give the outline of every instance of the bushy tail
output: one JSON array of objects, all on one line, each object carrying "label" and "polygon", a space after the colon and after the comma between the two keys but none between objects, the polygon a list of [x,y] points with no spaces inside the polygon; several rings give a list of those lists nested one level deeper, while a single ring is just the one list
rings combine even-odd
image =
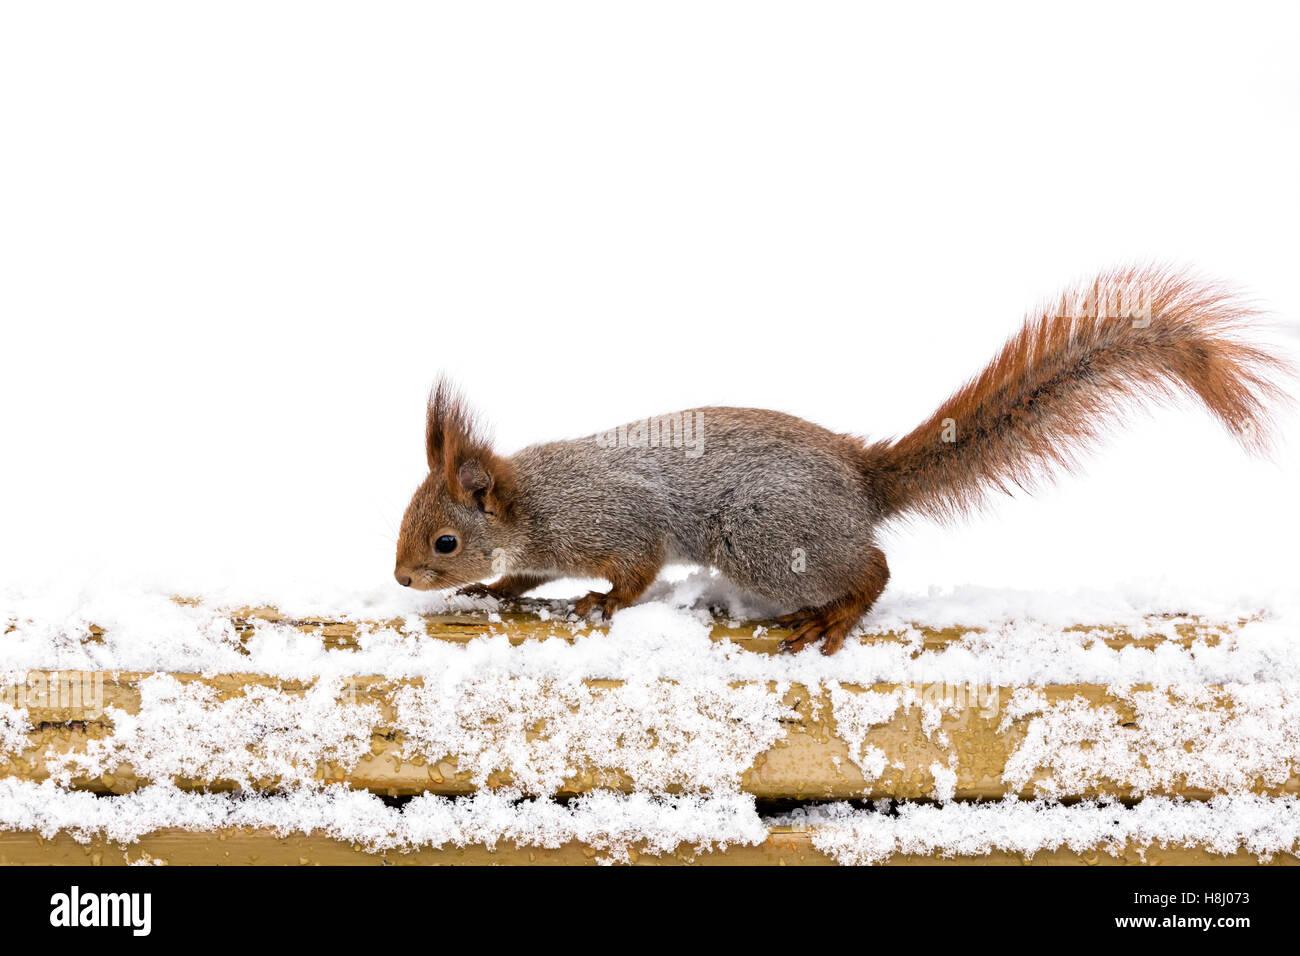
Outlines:
[{"label": "bushy tail", "polygon": [[1272,436],[1271,409],[1288,398],[1278,383],[1293,372],[1284,360],[1237,337],[1259,313],[1216,285],[1155,267],[1105,273],[1030,319],[978,376],[957,391],[921,426],[900,439],[867,447],[864,467],[887,515],[912,512],[945,520],[976,509],[991,491],[1030,486],[1052,469],[1065,470],[1140,398],[1167,400],[1181,391],[1195,395],[1248,450],[1266,451]]}]

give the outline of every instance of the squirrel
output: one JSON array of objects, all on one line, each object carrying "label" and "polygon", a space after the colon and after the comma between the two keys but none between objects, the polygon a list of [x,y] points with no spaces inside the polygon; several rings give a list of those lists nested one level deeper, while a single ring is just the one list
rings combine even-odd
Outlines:
[{"label": "squirrel", "polygon": [[[429,472],[406,508],[397,545],[395,577],[401,585],[423,590],[448,588],[500,575],[495,585],[471,584],[460,592],[509,600],[560,576],[609,580],[609,592],[590,592],[573,603],[577,615],[609,617],[641,596],[667,561],[710,566],[750,592],[793,610],[776,621],[791,631],[783,646],[796,652],[820,640],[823,653],[832,655],[885,589],[890,571],[877,539],[883,522],[916,514],[945,522],[979,508],[993,492],[1030,488],[1053,471],[1070,470],[1134,399],[1165,400],[1181,391],[1195,396],[1250,452],[1270,447],[1274,407],[1288,399],[1277,376],[1294,374],[1289,362],[1238,335],[1259,314],[1220,286],[1165,269],[1150,267],[1108,271],[1031,316],[988,365],[913,431],[895,440],[868,442],[777,411],[709,406],[574,440],[532,445],[506,458],[496,453],[458,393],[441,377],[428,402],[425,442]],[[1121,297],[1139,303],[1136,311],[1112,308]]]}]

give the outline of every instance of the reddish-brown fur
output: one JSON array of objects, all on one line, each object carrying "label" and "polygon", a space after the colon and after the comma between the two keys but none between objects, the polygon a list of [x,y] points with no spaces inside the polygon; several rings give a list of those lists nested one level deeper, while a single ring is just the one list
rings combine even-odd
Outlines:
[{"label": "reddish-brown fur", "polygon": [[[1080,454],[1096,441],[1123,400],[1143,395],[1164,400],[1180,389],[1194,394],[1248,450],[1266,450],[1271,430],[1269,405],[1286,397],[1271,379],[1288,370],[1284,361],[1234,336],[1256,313],[1219,286],[1160,269],[1125,269],[1101,276],[1093,286],[1094,301],[1106,301],[1108,289],[1144,289],[1150,299],[1149,325],[1126,316],[1075,315],[1068,297],[1029,320],[978,376],[954,393],[926,422],[896,442],[875,444],[867,449],[864,464],[887,515],[913,511],[944,520],[976,509],[989,491],[1032,486],[1050,467],[1072,470]],[[956,441],[942,440],[946,421],[956,430]]]},{"label": "reddish-brown fur", "polygon": [[663,564],[662,555],[651,554],[633,559],[608,559],[590,564],[586,570],[591,576],[611,581],[611,590],[606,593],[592,591],[575,601],[575,612],[584,617],[593,610],[600,610],[606,620],[616,611],[634,602],[654,581]]},{"label": "reddish-brown fur", "polygon": [[823,654],[830,655],[838,651],[853,626],[868,612],[885,588],[890,575],[884,552],[877,547],[872,547],[867,554],[861,573],[845,596],[821,608],[806,609],[778,618],[778,623],[795,629],[791,635],[782,639],[783,648],[797,653],[818,639],[823,638],[821,650]]}]

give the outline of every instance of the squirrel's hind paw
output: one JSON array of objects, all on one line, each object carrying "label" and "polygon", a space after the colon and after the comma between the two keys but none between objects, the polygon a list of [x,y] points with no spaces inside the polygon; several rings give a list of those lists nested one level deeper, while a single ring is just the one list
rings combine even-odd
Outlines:
[{"label": "squirrel's hind paw", "polygon": [[820,608],[808,608],[777,618],[778,623],[793,629],[793,633],[782,640],[783,650],[797,652],[820,639],[822,653],[828,655],[836,653],[842,645],[845,638],[861,617],[868,612],[882,591],[889,577],[888,567],[883,552],[873,546],[868,555],[855,587],[846,595]]},{"label": "squirrel's hind paw", "polygon": [[[813,612],[803,612],[802,620],[790,636],[781,639],[781,652],[797,653],[820,640],[822,654],[829,655],[837,653],[856,620]],[[786,615],[792,619],[798,615]]]},{"label": "squirrel's hind paw", "polygon": [[817,619],[821,613],[817,608],[807,608],[775,618],[775,623],[782,627],[796,630]]},{"label": "squirrel's hind paw", "polygon": [[621,605],[611,594],[593,591],[574,601],[574,610],[578,617],[586,618],[594,611],[599,612],[602,619],[608,621]]}]

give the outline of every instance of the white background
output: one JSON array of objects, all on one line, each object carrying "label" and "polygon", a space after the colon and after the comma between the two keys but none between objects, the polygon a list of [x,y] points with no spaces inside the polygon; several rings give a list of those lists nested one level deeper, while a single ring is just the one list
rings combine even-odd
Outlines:
[{"label": "white background", "polygon": [[[1300,75],[1293,47],[1300,25],[1293,4],[870,5],[861,3],[639,3],[635,4],[4,3],[0,24],[0,583],[37,586],[109,579],[179,590],[392,592],[392,539],[408,494],[421,478],[423,397],[438,369],[458,378],[508,450],[698,403],[779,407],[833,428],[877,437],[907,431],[985,361],[1035,302],[1096,269],[1145,259],[1185,264],[1248,289],[1275,313],[1294,352],[1300,307]],[[1194,407],[1140,418],[1091,460],[1086,474],[952,530],[921,523],[895,530],[886,545],[899,589],[971,583],[1031,588],[1160,586],[1173,593],[1294,586],[1300,429],[1287,419],[1288,442],[1274,462],[1253,462]]]}]

